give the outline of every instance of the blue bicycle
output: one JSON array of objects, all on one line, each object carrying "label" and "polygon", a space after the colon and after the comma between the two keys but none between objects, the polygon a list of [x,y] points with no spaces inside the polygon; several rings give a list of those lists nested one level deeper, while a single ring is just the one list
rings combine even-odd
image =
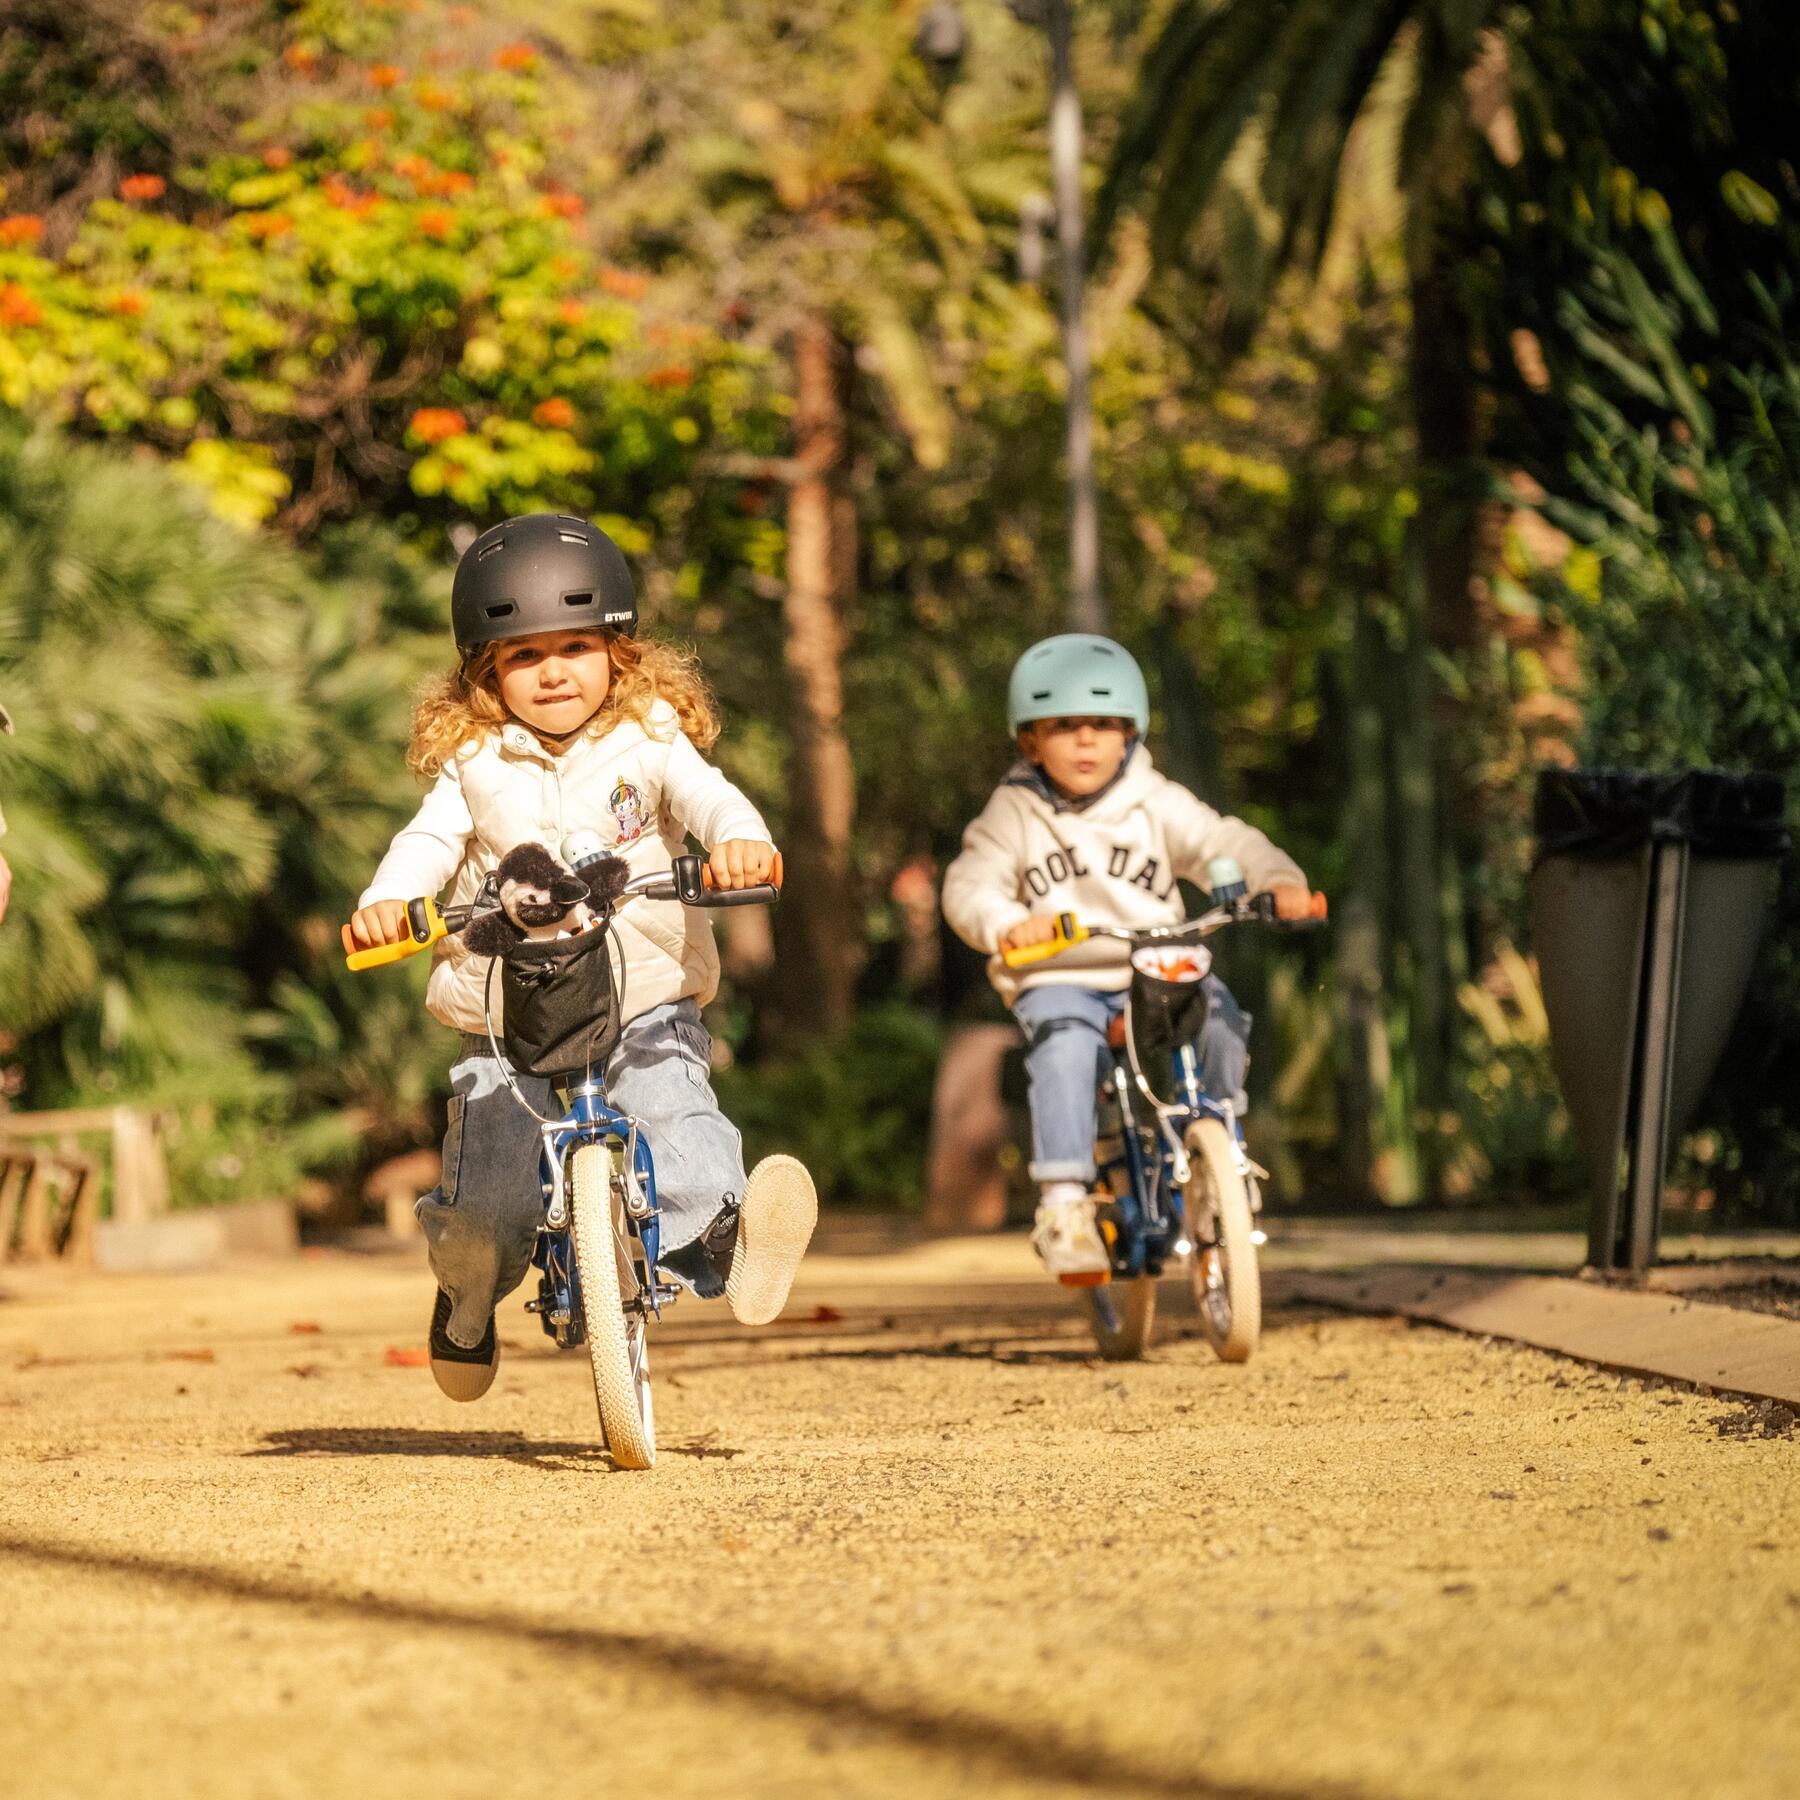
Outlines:
[{"label": "blue bicycle", "polygon": [[[544,1209],[531,1260],[540,1272],[537,1298],[526,1303],[559,1348],[587,1347],[605,1448],[621,1468],[642,1470],[654,1466],[656,1439],[647,1347],[648,1325],[680,1291],[658,1276],[660,1228],[653,1151],[637,1122],[607,1104],[599,1067],[590,1065],[548,1074],[562,1112],[553,1118],[535,1111],[508,1072],[506,1079],[514,1098],[538,1122],[541,1139],[539,1169]],[[640,898],[708,908],[771,903],[779,897],[773,884],[720,892],[711,888],[699,856],[674,857],[672,868],[632,878],[596,910],[591,928],[601,941],[558,939],[555,948],[610,959],[610,921],[616,910]],[[458,933],[498,906],[498,893],[489,886],[470,905],[439,908],[430,898],[409,902],[410,939],[349,956],[351,968],[367,968],[415,953],[449,934]],[[503,1072],[509,1066],[495,1037],[490,968],[487,1034]]]},{"label": "blue bicycle", "polygon": [[[1132,974],[1125,1009],[1109,1031],[1110,1068],[1102,1080],[1097,1144],[1096,1221],[1110,1252],[1111,1268],[1096,1276],[1062,1276],[1065,1285],[1082,1288],[1098,1349],[1108,1361],[1142,1358],[1153,1336],[1158,1281],[1168,1264],[1185,1258],[1204,1335],[1222,1361],[1243,1362],[1254,1352],[1260,1337],[1260,1170],[1249,1157],[1232,1102],[1205,1090],[1195,1046],[1208,1014],[1207,978],[1213,959],[1203,940],[1232,923],[1277,921],[1272,895],[1246,896],[1239,872],[1221,862],[1214,870],[1213,907],[1199,917],[1175,925],[1137,928],[1080,924],[1071,913],[1059,916],[1057,936],[1047,943],[1004,953],[1008,966],[1021,967],[1058,955],[1091,938],[1112,938],[1129,945]],[[1323,923],[1326,897],[1315,893],[1311,917],[1284,925]]]}]

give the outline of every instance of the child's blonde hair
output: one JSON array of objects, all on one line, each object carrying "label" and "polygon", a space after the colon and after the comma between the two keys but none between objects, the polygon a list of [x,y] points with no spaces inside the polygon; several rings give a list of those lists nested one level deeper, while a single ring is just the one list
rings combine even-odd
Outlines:
[{"label": "child's blonde hair", "polygon": [[[680,729],[702,753],[710,749],[721,731],[716,702],[693,654],[670,645],[607,633],[603,641],[611,666],[611,679],[605,700],[585,728],[585,736],[599,738],[627,718],[647,727],[651,708],[661,699],[676,710]],[[455,670],[429,679],[421,688],[414,713],[407,755],[408,766],[423,779],[434,780],[463,746],[476,743],[510,718],[498,694],[494,644],[470,652]]]}]

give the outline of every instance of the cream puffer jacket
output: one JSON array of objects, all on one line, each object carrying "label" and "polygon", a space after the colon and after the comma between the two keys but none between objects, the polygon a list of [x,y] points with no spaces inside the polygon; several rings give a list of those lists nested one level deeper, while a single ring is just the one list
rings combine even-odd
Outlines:
[{"label": "cream puffer jacket", "polygon": [[[523,724],[510,723],[460,751],[426,796],[416,816],[394,839],[358,905],[444,894],[445,904],[467,903],[505,853],[522,842],[535,841],[559,854],[566,834],[587,831],[628,862],[633,876],[670,868],[690,834],[709,850],[731,840],[773,841],[756,807],[681,733],[674,708],[657,701],[644,726],[625,720],[601,738],[581,738],[557,757]],[[704,1005],[718,988],[719,963],[710,922],[704,911],[639,899],[621,909],[615,923],[615,972],[622,976],[622,1017],[627,1020],[658,1004],[690,996]],[[436,945],[426,1004],[434,1017],[459,1032],[485,1033],[484,997],[490,958],[472,955],[453,934]]]},{"label": "cream puffer jacket", "polygon": [[1109,786],[1078,805],[1059,798],[1032,764],[1019,762],[964,833],[962,851],[946,871],[941,901],[948,924],[972,947],[989,955],[989,977],[1008,1005],[1032,986],[1067,984],[1117,992],[1130,983],[1129,950],[1116,939],[1093,939],[1054,959],[1014,972],[996,954],[1002,934],[1029,916],[1071,912],[1087,922],[1132,927],[1177,923],[1185,916],[1179,879],[1207,887],[1210,859],[1227,856],[1239,864],[1250,892],[1306,881],[1301,869],[1258,828],[1208,806],[1185,788],[1154,770],[1148,750],[1137,744]]}]

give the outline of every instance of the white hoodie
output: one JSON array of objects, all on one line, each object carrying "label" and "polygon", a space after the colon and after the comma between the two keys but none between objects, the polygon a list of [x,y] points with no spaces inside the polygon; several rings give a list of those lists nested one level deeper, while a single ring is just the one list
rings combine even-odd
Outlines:
[{"label": "white hoodie", "polygon": [[1115,939],[1096,939],[1021,971],[1009,970],[997,955],[1000,937],[1032,914],[1072,913],[1082,922],[1132,926],[1175,923],[1185,916],[1178,878],[1206,887],[1209,861],[1228,856],[1240,865],[1251,893],[1306,880],[1298,866],[1255,827],[1211,809],[1183,787],[1154,771],[1148,751],[1138,742],[1111,784],[1084,802],[1071,803],[1054,794],[1038,769],[1022,759],[964,833],[962,851],[946,872],[941,900],[947,922],[971,947],[990,954],[989,977],[1008,1005],[1026,988],[1061,983],[1117,992],[1129,985],[1128,947]]},{"label": "white hoodie", "polygon": [[[449,883],[446,904],[468,903],[504,854],[522,842],[537,842],[559,855],[565,834],[586,831],[628,862],[632,876],[670,868],[690,833],[709,849],[729,840],[772,842],[767,826],[748,799],[704,759],[680,730],[675,709],[659,700],[643,726],[624,720],[601,738],[578,738],[559,758],[522,724],[510,723],[460,751],[430,790],[417,814],[392,843],[358,905],[437,894]],[[670,902],[635,899],[621,909],[615,923],[615,971],[622,970],[621,1010],[625,1021],[662,1002],[693,995],[702,1005],[716,992],[720,967],[707,914]],[[471,954],[454,934],[437,943],[427,994],[429,1012],[453,1030],[485,1033],[484,990],[490,959]]]}]

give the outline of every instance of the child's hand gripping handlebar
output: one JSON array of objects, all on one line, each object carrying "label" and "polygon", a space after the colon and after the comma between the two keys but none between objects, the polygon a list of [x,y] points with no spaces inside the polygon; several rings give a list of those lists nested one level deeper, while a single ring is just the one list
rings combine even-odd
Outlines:
[{"label": "child's hand gripping handlebar", "polygon": [[1072,913],[1066,912],[1057,916],[1055,937],[1042,943],[1003,950],[1002,959],[1009,968],[1022,968],[1057,956],[1085,940],[1091,935],[1087,927],[1080,924]]},{"label": "child's hand gripping handlebar", "polygon": [[428,896],[409,901],[406,906],[409,935],[396,942],[378,945],[347,953],[346,964],[351,971],[360,971],[398,961],[430,947],[450,932],[461,930],[475,910],[468,906],[454,906],[441,910],[434,899]]}]

